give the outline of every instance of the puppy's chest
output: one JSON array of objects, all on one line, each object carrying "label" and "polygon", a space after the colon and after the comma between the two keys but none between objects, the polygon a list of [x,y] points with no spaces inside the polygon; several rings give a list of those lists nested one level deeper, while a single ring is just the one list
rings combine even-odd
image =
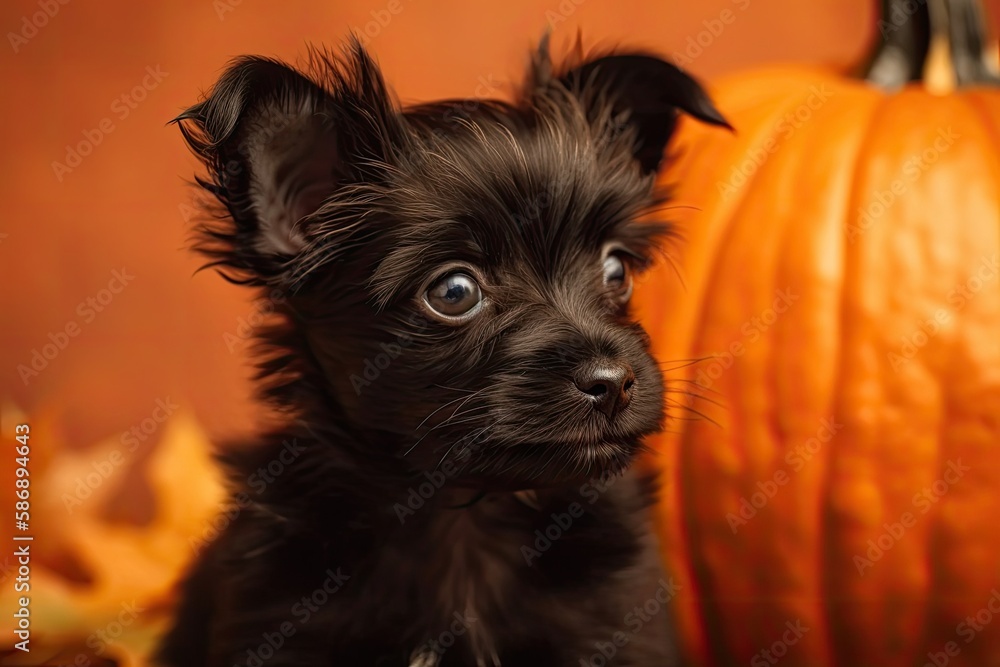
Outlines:
[{"label": "puppy's chest", "polygon": [[401,602],[409,617],[404,623],[413,644],[413,664],[422,667],[449,663],[445,653],[465,653],[481,664],[492,665],[504,632],[503,643],[509,643],[509,635],[525,625],[533,602],[535,574],[522,556],[522,546],[531,542],[532,513],[538,511],[504,499],[464,509],[428,510],[427,516],[415,518],[415,524],[406,528],[378,560],[372,575],[378,586]]}]

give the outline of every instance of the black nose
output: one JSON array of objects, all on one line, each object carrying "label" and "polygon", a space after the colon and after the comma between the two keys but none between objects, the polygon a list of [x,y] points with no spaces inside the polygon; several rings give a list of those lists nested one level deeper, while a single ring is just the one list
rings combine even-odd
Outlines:
[{"label": "black nose", "polygon": [[581,368],[577,373],[574,379],[576,387],[590,398],[595,408],[611,418],[627,406],[631,398],[635,378],[632,368],[627,363],[605,361],[587,365]]}]

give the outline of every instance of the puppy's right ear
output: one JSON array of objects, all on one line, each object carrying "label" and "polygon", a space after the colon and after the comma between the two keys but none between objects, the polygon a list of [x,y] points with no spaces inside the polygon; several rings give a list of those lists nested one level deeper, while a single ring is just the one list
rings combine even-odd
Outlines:
[{"label": "puppy's right ear", "polygon": [[706,123],[732,128],[697,81],[674,64],[654,55],[638,52],[617,52],[584,60],[578,38],[577,50],[580,61],[563,73],[553,73],[547,34],[543,39],[533,60],[529,80],[529,95],[546,95],[555,85],[569,92],[578,99],[592,124],[617,124],[623,119],[625,127],[631,127],[635,135],[634,155],[643,174],[659,171],[664,151],[674,131],[679,113],[684,112]]},{"label": "puppy's right ear", "polygon": [[234,268],[237,276],[225,275],[236,282],[262,284],[279,280],[306,244],[314,214],[339,187],[369,177],[372,167],[386,160],[396,115],[378,68],[357,42],[341,62],[325,54],[313,53],[313,67],[322,78],[322,85],[277,61],[256,57],[241,58],[231,65],[203,101],[182,113],[176,120],[190,148],[208,168],[208,179],[197,179],[226,208],[221,221],[203,228],[199,250],[213,259],[210,266]]}]

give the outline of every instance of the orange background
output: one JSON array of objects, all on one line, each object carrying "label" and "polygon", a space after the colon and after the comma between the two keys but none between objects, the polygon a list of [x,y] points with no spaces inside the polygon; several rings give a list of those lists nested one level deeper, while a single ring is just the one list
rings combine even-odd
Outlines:
[{"label": "orange background", "polygon": [[[390,0],[266,3],[248,0],[189,0],[167,3],[19,0],[0,4],[0,61],[4,122],[0,124],[0,208],[0,266],[3,270],[0,336],[0,400],[13,402],[30,415],[44,415],[66,446],[76,448],[126,432],[152,415],[158,398],[195,414],[213,437],[254,430],[258,409],[251,404],[245,339],[230,352],[225,335],[237,336],[255,309],[246,292],[206,272],[192,276],[200,261],[185,250],[192,188],[186,185],[196,168],[176,129],[165,124],[215,80],[229,57],[253,52],[293,60],[302,55],[306,43],[336,44],[351,28],[368,29],[369,44],[401,100],[472,96],[483,82],[517,82],[529,48],[552,22],[555,51],[565,50],[580,28],[587,46],[625,42],[669,54],[681,53],[727,10],[736,16],[687,66],[702,78],[773,61],[821,62],[844,68],[860,59],[874,35],[874,0],[708,0],[700,2],[509,0],[489,2],[398,0],[401,12],[389,15]],[[73,321],[81,328],[44,370],[24,383],[17,369]],[[114,270],[123,268],[136,278],[88,323],[78,307],[106,287]],[[148,67],[167,73],[125,117],[119,98],[143,82]],[[86,140],[87,132],[101,140],[76,168],[57,175],[54,162],[66,163],[68,148]],[[59,9],[36,33],[24,32],[25,20],[47,4]],[[16,32],[30,37],[15,46],[10,41]],[[1000,0],[991,4],[992,16],[1000,16]],[[103,121],[113,132],[93,134]],[[139,451],[156,442],[154,433]]]},{"label": "orange background", "polygon": [[[0,403],[12,403],[46,427],[33,445],[57,457],[56,446],[82,450],[97,442],[116,439],[153,416],[158,403],[175,403],[217,437],[255,430],[260,410],[251,403],[245,325],[258,308],[244,291],[207,272],[192,276],[201,261],[185,249],[193,190],[187,184],[197,168],[175,128],[165,124],[215,81],[229,58],[255,52],[294,61],[309,43],[335,45],[353,28],[361,31],[402,101],[471,96],[491,85],[517,83],[530,47],[552,23],[554,51],[566,50],[579,28],[587,46],[623,43],[651,48],[665,54],[683,54],[700,36],[705,46],[689,53],[688,69],[704,79],[770,62],[826,63],[843,70],[860,60],[874,37],[876,0],[644,0],[496,0],[488,3],[453,0],[336,0],[318,3],[235,0],[183,0],[161,5],[131,1],[7,0],[0,5],[0,88],[3,92],[3,121],[0,125],[0,314]],[[44,369],[24,383],[17,370],[70,324],[80,328]],[[100,295],[118,269],[136,277],[89,321],[86,300]],[[113,518],[138,525],[149,518],[149,502],[112,503]],[[68,148],[90,140],[97,145],[68,172],[55,173],[54,163],[66,163]],[[145,80],[153,84],[130,109],[120,99]],[[168,429],[159,427],[135,452],[140,461]],[[130,480],[121,497],[143,498],[143,480]],[[44,7],[57,11],[25,32],[25,24]],[[996,35],[1000,0],[987,2]],[[166,73],[159,83],[147,77],[148,68]],[[718,21],[727,10],[735,19],[727,25]],[[0,431],[6,443],[12,425],[4,423]]]}]

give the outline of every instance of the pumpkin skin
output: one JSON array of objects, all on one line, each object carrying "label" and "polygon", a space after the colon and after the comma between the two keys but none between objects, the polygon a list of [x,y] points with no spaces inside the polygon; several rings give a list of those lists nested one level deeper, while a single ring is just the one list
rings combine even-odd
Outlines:
[{"label": "pumpkin skin", "polygon": [[[635,305],[667,372],[671,415],[666,432],[650,441],[664,483],[656,517],[667,567],[681,588],[674,607],[684,652],[694,665],[908,666],[938,663],[984,667],[1000,660],[1000,503],[1000,145],[1000,93],[984,88],[935,96],[915,84],[893,94],[829,72],[782,66],[719,81],[713,97],[737,130],[735,136],[683,121],[664,180],[674,188],[672,213],[684,239],[670,250],[674,265],[660,265],[637,286]],[[710,417],[691,419],[690,408]]]}]

